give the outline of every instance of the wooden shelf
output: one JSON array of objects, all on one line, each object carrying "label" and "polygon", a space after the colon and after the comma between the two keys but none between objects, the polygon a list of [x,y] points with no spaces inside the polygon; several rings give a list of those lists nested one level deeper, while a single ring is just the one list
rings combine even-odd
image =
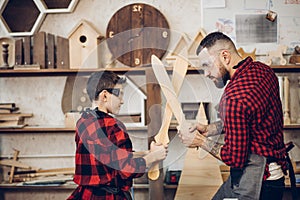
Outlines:
[{"label": "wooden shelf", "polygon": [[12,70],[14,69],[8,70],[0,70],[0,77],[15,77],[34,76],[64,76],[89,75],[94,72],[100,71],[109,70],[116,72],[118,74],[132,73],[135,74],[144,74],[144,72],[146,68],[144,67],[142,68],[116,68],[106,69],[102,68],[96,69],[49,69],[29,70]]},{"label": "wooden shelf", "polygon": [[[75,129],[74,128],[58,127],[50,126],[52,127],[34,126],[27,126],[23,128],[0,128],[0,134],[3,133],[38,133],[45,132],[49,133],[64,132],[74,133]],[[145,126],[141,126],[139,127],[127,127],[127,130],[130,131],[147,131],[147,127]]]},{"label": "wooden shelf", "polygon": [[[74,133],[75,129],[71,128],[61,127],[52,127],[34,126],[27,126],[23,128],[0,128],[0,134],[3,133],[27,133],[25,132],[32,133],[38,133],[45,132],[49,133],[62,132],[67,132]],[[127,127],[127,130],[130,131],[147,131],[147,126],[141,126],[137,127]],[[284,125],[284,129],[300,129],[300,124],[290,124],[288,125]],[[176,126],[170,126],[169,130],[172,131],[177,131],[177,130]]]},{"label": "wooden shelf", "polygon": [[300,72],[300,65],[292,65],[288,64],[290,65],[272,65],[271,68],[276,72]]},{"label": "wooden shelf", "polygon": [[[0,184],[0,190],[6,190],[10,189],[19,190],[24,190],[33,189],[37,190],[42,189],[42,190],[49,189],[55,189],[62,190],[69,189],[73,190],[78,186],[75,184],[65,184],[58,186],[50,186],[52,185],[46,186],[41,186],[19,185],[15,184],[17,183],[13,183],[11,184]],[[132,185],[134,189],[149,189],[149,184],[136,184],[136,183]],[[179,186],[175,185],[164,184],[164,188],[167,189],[177,189],[177,187]]]},{"label": "wooden shelf", "polygon": [[0,129],[0,133],[21,133],[19,132],[26,133],[26,132],[35,133],[45,132],[49,133],[54,132],[52,133],[59,132],[70,132],[74,133],[75,130],[73,128],[57,127],[49,127],[31,126],[27,126],[23,128],[2,128]]},{"label": "wooden shelf", "polygon": [[288,125],[284,125],[284,129],[300,129],[300,124],[290,124]]},{"label": "wooden shelf", "polygon": [[[50,69],[28,70],[0,70],[0,77],[18,77],[39,76],[75,76],[79,75],[80,76],[89,75],[94,72],[108,70],[113,71],[118,74],[121,75],[127,74],[132,75],[145,75],[145,70],[149,69],[149,67],[138,67],[134,68],[112,68],[84,69]],[[188,73],[191,74],[203,74],[203,70],[193,67],[189,67],[188,69]],[[171,74],[173,67],[166,67],[167,71]]]},{"label": "wooden shelf", "polygon": [[[94,72],[108,70],[114,71],[116,73],[122,75],[126,73],[126,74],[135,75],[144,75],[145,73],[145,69],[146,71],[149,67],[135,67],[129,68],[130,67],[126,67],[122,68],[108,68],[86,69],[51,69],[29,70],[12,70],[14,69],[6,70],[0,70],[0,77],[13,77],[36,76],[65,76],[88,75]],[[272,65],[271,68],[276,72],[300,72],[300,65]],[[188,70],[188,74],[203,74],[203,70],[199,68],[193,67],[189,67]],[[167,71],[171,73],[173,68],[171,67],[166,67]]]}]

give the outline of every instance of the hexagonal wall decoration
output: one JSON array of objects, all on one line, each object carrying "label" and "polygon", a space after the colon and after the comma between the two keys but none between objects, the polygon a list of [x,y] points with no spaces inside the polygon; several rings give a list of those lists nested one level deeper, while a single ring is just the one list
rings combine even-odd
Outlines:
[{"label": "hexagonal wall decoration", "polygon": [[5,0],[1,6],[0,15],[1,22],[3,23],[8,32],[11,36],[18,36],[33,35],[35,32],[39,27],[44,18],[45,13],[41,12],[41,11],[37,5],[34,0]]},{"label": "hexagonal wall decoration", "polygon": [[36,3],[42,8],[45,13],[66,13],[73,12],[73,11],[76,6],[78,2],[78,0],[36,0]]}]

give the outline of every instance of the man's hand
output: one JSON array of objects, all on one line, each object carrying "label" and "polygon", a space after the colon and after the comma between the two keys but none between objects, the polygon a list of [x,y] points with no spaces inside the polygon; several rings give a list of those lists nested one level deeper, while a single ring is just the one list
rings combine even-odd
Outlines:
[{"label": "man's hand", "polygon": [[222,121],[218,121],[213,123],[212,123],[208,125],[204,125],[199,123],[193,124],[189,129],[190,132],[192,132],[196,130],[198,130],[200,134],[205,135],[203,136],[209,137],[221,134],[223,129],[223,125]]},{"label": "man's hand", "polygon": [[185,132],[181,130],[179,130],[179,136],[181,140],[182,143],[186,146],[190,148],[202,147],[205,143],[206,141],[206,137],[200,133],[196,130],[198,128],[194,128],[197,126],[192,126],[189,130],[189,132]]},{"label": "man's hand", "polygon": [[199,133],[207,137],[208,135],[208,125],[204,125],[199,123],[194,123],[196,124],[192,124],[190,128],[189,129],[189,130],[191,133],[197,130],[198,130]]},{"label": "man's hand", "polygon": [[[221,160],[220,155],[220,150],[222,146],[223,145],[206,137],[214,134],[210,134],[212,133],[216,133],[217,131],[216,127],[214,131],[210,132],[209,130],[209,126],[205,125],[197,124],[182,130],[179,130],[179,136],[181,140],[182,143],[186,146],[190,148],[197,148],[199,147],[210,153],[212,155],[218,159]],[[189,131],[184,131],[184,130],[188,130]]]}]

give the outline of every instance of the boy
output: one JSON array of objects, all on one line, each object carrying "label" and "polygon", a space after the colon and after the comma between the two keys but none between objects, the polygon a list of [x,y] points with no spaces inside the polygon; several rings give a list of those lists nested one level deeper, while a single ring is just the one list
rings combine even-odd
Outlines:
[{"label": "boy", "polygon": [[123,103],[123,84],[127,80],[122,78],[110,71],[95,72],[90,77],[87,84],[87,91],[90,99],[97,107],[93,110],[89,110],[83,113],[76,126],[76,134],[75,138],[76,144],[76,165],[74,181],[78,186],[68,199],[86,199],[90,200],[101,199],[116,199],[120,200],[127,199],[132,199],[129,191],[132,185],[133,178],[137,178],[142,176],[146,169],[150,167],[152,163],[160,161],[166,158],[167,152],[167,147],[159,144],[151,143],[150,150],[143,157],[133,158],[132,145],[131,141],[127,133],[126,128],[123,123],[108,114],[118,114],[120,107]]}]

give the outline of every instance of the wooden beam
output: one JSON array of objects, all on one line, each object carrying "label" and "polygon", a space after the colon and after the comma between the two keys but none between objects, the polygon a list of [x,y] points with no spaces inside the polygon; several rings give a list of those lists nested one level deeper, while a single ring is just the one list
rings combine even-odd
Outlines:
[{"label": "wooden beam", "polygon": [[[146,108],[147,110],[146,123],[148,127],[148,146],[153,140],[154,135],[158,132],[161,126],[161,97],[160,86],[157,81],[153,72],[152,68],[150,68],[145,70],[146,80],[147,95]],[[149,199],[152,200],[164,200],[164,196],[163,177],[164,179],[162,167],[160,170],[160,175],[158,179],[154,181],[149,180]]]},{"label": "wooden beam", "polygon": [[195,149],[188,149],[187,153],[185,157],[184,165],[179,182],[174,200],[184,200],[191,199],[204,200],[211,199],[223,182],[220,170],[219,165],[216,159],[209,154],[201,160],[199,157],[199,152]]},{"label": "wooden beam", "polygon": [[[12,183],[15,169],[15,167],[13,164],[11,167],[9,179],[9,183]],[[15,149],[14,150],[14,155],[13,160],[16,161],[17,161],[18,157],[20,151]]]}]

